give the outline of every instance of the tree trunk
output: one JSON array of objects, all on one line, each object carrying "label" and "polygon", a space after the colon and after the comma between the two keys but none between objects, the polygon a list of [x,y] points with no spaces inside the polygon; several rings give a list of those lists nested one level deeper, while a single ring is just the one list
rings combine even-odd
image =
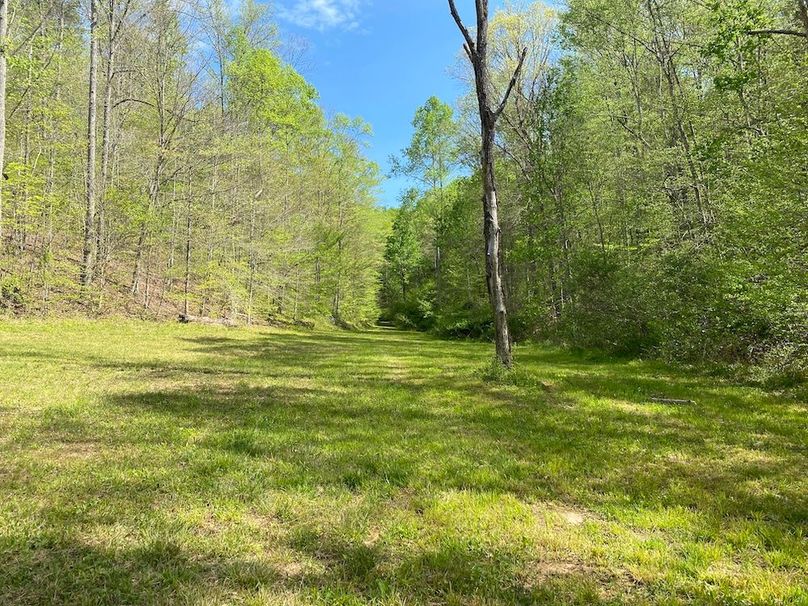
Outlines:
[{"label": "tree trunk", "polygon": [[[56,172],[56,145],[59,137],[55,134],[55,128],[51,127],[53,132],[49,137],[49,144],[48,165],[45,190],[47,203],[46,232],[42,256],[43,290],[43,311],[46,316],[49,310],[50,292],[50,274],[52,258],[52,249],[54,237],[54,195]],[[63,49],[65,32],[65,6],[62,5],[59,17],[56,56],[60,57]],[[53,100],[56,107],[60,105],[61,101],[62,83],[61,79],[62,71],[62,61],[58,59],[56,64],[55,85]]]},{"label": "tree trunk", "polygon": [[482,161],[484,194],[483,198],[484,216],[484,234],[486,242],[486,270],[489,299],[494,316],[495,326],[496,351],[498,360],[506,367],[510,368],[513,362],[507,310],[502,276],[501,257],[501,230],[499,222],[498,207],[494,168],[495,121],[483,119],[482,134]]},{"label": "tree trunk", "polygon": [[116,46],[116,41],[114,17],[114,2],[110,2],[110,6],[108,10],[109,27],[108,44],[108,52],[104,85],[104,95],[102,125],[101,190],[99,200],[97,228],[97,253],[101,259],[101,272],[105,263],[106,219],[106,199],[110,173],[110,164],[112,148],[111,133],[113,96],[114,90],[114,77]]},{"label": "tree trunk", "polygon": [[8,4],[9,0],[0,0],[0,246],[1,248],[4,236],[3,225],[4,218],[3,213],[3,189],[5,178],[4,170],[6,130],[6,93],[7,71],[7,54],[8,14]]},{"label": "tree trunk", "polygon": [[344,219],[343,198],[341,194],[339,200],[338,221],[339,231],[339,235],[337,257],[337,272],[335,289],[332,308],[332,316],[337,326],[343,326],[343,322],[341,316],[342,292],[343,254],[345,233],[344,231]]},{"label": "tree trunk", "polygon": [[476,0],[477,29],[475,42],[462,22],[453,0],[449,0],[450,11],[465,40],[465,51],[472,65],[474,71],[481,126],[482,149],[481,154],[481,167],[483,182],[484,235],[486,242],[486,270],[489,299],[494,317],[497,360],[508,369],[513,362],[502,267],[501,238],[496,187],[494,154],[497,122],[519,77],[526,55],[526,49],[521,52],[519,62],[502,100],[497,108],[493,108],[489,97],[491,86],[488,58],[488,19],[489,13],[488,0]]},{"label": "tree trunk", "polygon": [[257,270],[257,265],[254,241],[256,228],[256,220],[255,199],[250,204],[250,221],[248,245],[248,260],[249,268],[248,291],[247,314],[247,324],[251,327],[253,320],[253,313],[254,291],[255,281]]},{"label": "tree trunk", "polygon": [[97,0],[90,0],[90,60],[88,106],[87,151],[86,211],[81,284],[85,287],[90,285],[92,281],[96,251],[96,191],[95,174],[96,152],[96,119],[97,111],[96,106],[97,90],[98,54],[97,25],[98,18],[97,9]]},{"label": "tree trunk", "polygon": [[[17,242],[16,246],[17,254],[22,257],[27,247],[28,231],[28,220],[30,196],[30,184],[28,179],[25,179],[22,190],[22,204],[15,204],[15,218],[14,237]],[[22,142],[22,164],[32,170],[31,157],[32,153],[31,130],[33,119],[34,94],[26,94],[26,104]],[[28,62],[26,86],[29,93],[33,92],[33,67],[34,57],[33,46],[34,42],[33,38],[29,41],[27,54]]]}]

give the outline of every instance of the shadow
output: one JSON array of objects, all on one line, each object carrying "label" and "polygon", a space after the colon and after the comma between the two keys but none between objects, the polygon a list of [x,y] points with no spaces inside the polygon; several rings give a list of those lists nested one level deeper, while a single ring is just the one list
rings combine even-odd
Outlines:
[{"label": "shadow", "polygon": [[236,591],[250,591],[261,585],[283,584],[284,574],[264,563],[210,554],[188,553],[179,545],[157,539],[129,549],[109,549],[80,542],[74,538],[44,535],[30,538],[28,545],[22,547],[5,539],[0,541],[0,552],[4,557],[4,585],[0,587],[0,603],[18,606],[36,606],[44,604],[165,604],[186,603],[196,595],[199,599],[221,597]]},{"label": "shadow", "polygon": [[395,596],[401,603],[476,603],[482,598],[510,604],[562,604],[586,606],[631,604],[629,598],[604,598],[598,590],[596,573],[581,566],[536,563],[536,574],[531,579],[516,572],[518,563],[511,556],[455,542],[400,563],[392,574],[384,572],[382,549],[311,534],[294,540],[303,552],[311,553],[321,565],[315,574],[290,565],[272,565],[263,560],[233,557],[228,554],[191,552],[179,544],[156,539],[128,549],[108,549],[80,541],[74,537],[40,535],[33,538],[24,546],[0,539],[0,555],[4,556],[4,583],[0,588],[0,602],[17,606],[72,604],[147,604],[152,605],[229,603],[234,594],[260,602],[268,594],[287,595],[293,592],[303,596],[303,603],[332,604],[375,604]]},{"label": "shadow", "polygon": [[[333,525],[292,513],[272,520],[272,542],[306,565],[291,568],[219,554],[211,547],[179,545],[165,539],[177,523],[173,513],[189,503],[202,510],[227,501],[250,511],[266,507],[267,495],[327,495],[339,503],[366,496],[380,508],[355,516],[366,521],[395,511],[408,520],[417,519],[435,496],[454,491],[476,495],[504,495],[528,504],[551,502],[623,516],[642,508],[682,508],[694,516],[692,532],[718,533],[732,519],[764,521],[769,549],[776,550],[806,529],[808,508],[803,471],[807,471],[804,407],[736,390],[692,374],[676,373],[654,364],[615,364],[526,348],[520,350],[521,379],[499,384],[484,382],[480,373],[491,353],[478,343],[445,343],[424,335],[376,331],[367,333],[243,333],[222,337],[186,336],[181,363],[165,363],[158,355],[141,361],[88,355],[75,362],[114,373],[121,383],[102,396],[97,407],[85,413],[43,412],[31,420],[33,431],[19,433],[11,445],[28,456],[18,468],[50,465],[46,473],[61,476],[56,487],[14,474],[15,493],[47,494],[48,504],[36,518],[43,527],[61,531],[51,536],[28,530],[0,538],[0,552],[11,562],[0,604],[72,603],[48,601],[48,596],[95,596],[102,587],[108,603],[130,604],[192,602],[188,595],[257,594],[261,587],[303,592],[323,603],[374,603],[392,596],[404,603],[629,604],[643,597],[647,589],[620,573],[575,561],[538,563],[526,552],[448,532],[425,547],[404,536],[397,545],[369,538],[366,522],[359,531],[340,518]],[[154,540],[137,537],[138,548],[108,550],[80,539],[82,529],[124,520],[131,527],[156,523]],[[693,399],[695,406],[674,407],[649,402],[657,394]],[[414,495],[427,505],[389,505],[404,495]]]},{"label": "shadow", "polygon": [[[556,383],[552,391],[487,384],[473,373],[487,359],[484,347],[452,343],[452,364],[442,364],[447,344],[422,335],[373,333],[308,335],[274,334],[249,340],[187,339],[203,362],[177,370],[180,375],[201,374],[203,383],[194,389],[118,395],[107,401],[135,418],[145,411],[162,416],[166,425],[178,420],[215,434],[201,442],[206,448],[224,450],[235,456],[269,458],[282,464],[267,486],[295,484],[342,485],[354,490],[368,484],[415,488],[429,485],[452,489],[507,493],[532,501],[549,499],[602,506],[624,503],[627,496],[636,505],[685,506],[713,516],[735,515],[804,524],[808,519],[808,497],[791,481],[795,468],[805,467],[806,433],[801,410],[785,406],[773,398],[746,398],[720,391],[698,376],[667,374],[657,365],[617,365],[562,356],[556,363],[549,354],[521,355],[522,364],[543,373],[539,378]],[[248,383],[221,388],[203,385],[208,375],[246,377]],[[697,400],[694,406],[665,406],[649,401],[656,393]],[[249,378],[270,384],[258,388],[248,385]],[[777,491],[759,489],[761,484],[779,487]]]}]

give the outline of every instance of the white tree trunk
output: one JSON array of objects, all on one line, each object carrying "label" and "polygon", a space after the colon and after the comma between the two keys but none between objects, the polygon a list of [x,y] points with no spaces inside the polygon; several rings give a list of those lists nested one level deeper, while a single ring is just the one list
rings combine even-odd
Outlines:
[{"label": "white tree trunk", "polygon": [[92,282],[96,252],[96,185],[95,181],[96,147],[96,136],[98,52],[97,25],[98,19],[97,0],[90,0],[90,62],[88,100],[87,157],[86,208],[84,243],[81,282],[83,286],[88,286]]},{"label": "white tree trunk", "polygon": [[4,234],[3,225],[4,218],[3,213],[3,189],[5,178],[4,170],[5,152],[6,126],[6,92],[7,70],[7,59],[6,55],[7,47],[8,23],[8,4],[9,0],[0,0],[0,247],[2,244]]}]

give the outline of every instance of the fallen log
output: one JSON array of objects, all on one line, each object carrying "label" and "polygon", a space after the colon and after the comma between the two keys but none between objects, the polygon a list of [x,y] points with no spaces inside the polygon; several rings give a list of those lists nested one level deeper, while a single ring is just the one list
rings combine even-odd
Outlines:
[{"label": "fallen log", "polygon": [[201,316],[197,316],[182,314],[179,317],[179,323],[188,324],[194,323],[208,325],[215,325],[229,327],[237,327],[238,323],[228,318],[220,318],[220,319]]}]

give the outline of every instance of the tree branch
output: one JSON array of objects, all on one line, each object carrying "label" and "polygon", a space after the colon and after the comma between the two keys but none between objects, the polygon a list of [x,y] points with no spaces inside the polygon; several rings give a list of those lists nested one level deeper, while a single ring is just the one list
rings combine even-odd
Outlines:
[{"label": "tree branch", "polygon": [[746,32],[746,35],[752,36],[759,35],[787,35],[805,38],[808,38],[808,33],[806,33],[794,30],[770,29],[765,30],[754,30]]},{"label": "tree branch", "polygon": [[154,108],[155,106],[154,104],[148,101],[143,100],[135,98],[124,98],[119,100],[113,105],[112,109],[115,109],[121,105],[128,103],[136,103],[148,106]]},{"label": "tree branch", "polygon": [[449,0],[449,5],[451,14],[462,34],[466,42],[466,51],[470,59],[472,58],[476,50],[475,44],[468,30],[463,23],[461,18],[457,10],[454,0]]},{"label": "tree branch", "polygon": [[513,91],[519,79],[527,54],[527,48],[524,48],[520,55],[519,61],[507,89],[503,99],[500,105],[495,112],[494,116],[497,118],[502,114]]},{"label": "tree branch", "polygon": [[40,21],[32,30],[25,39],[22,40],[14,49],[9,52],[9,56],[15,56],[35,37],[45,24],[48,17],[51,11],[55,6],[55,2],[51,2],[48,6],[47,9],[40,14]]},{"label": "tree branch", "polygon": [[476,0],[477,30],[478,44],[487,42],[487,33],[489,17],[488,6],[488,0]]},{"label": "tree branch", "polygon": [[469,48],[468,44],[463,44],[463,49],[471,62],[474,63],[474,58],[473,51]]}]

